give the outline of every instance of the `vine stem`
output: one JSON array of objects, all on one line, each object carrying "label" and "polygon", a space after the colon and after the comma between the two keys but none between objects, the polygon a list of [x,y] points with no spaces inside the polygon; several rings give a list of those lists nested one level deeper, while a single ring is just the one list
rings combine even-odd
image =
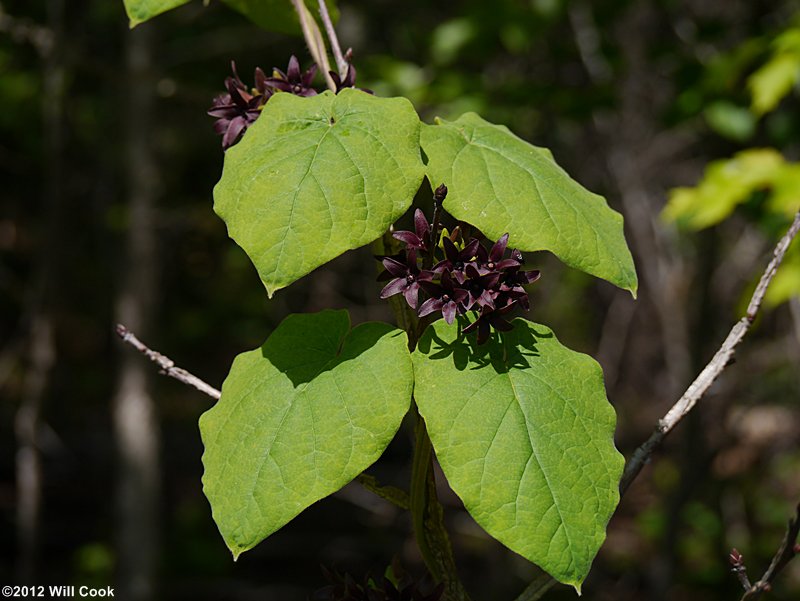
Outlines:
[{"label": "vine stem", "polygon": [[435,580],[440,581],[444,579],[438,567],[433,551],[428,544],[425,528],[425,518],[427,502],[427,484],[428,474],[431,467],[432,445],[426,430],[424,419],[419,415],[415,402],[412,408],[414,416],[415,441],[413,454],[409,506],[412,516],[412,522],[414,533],[424,561]]},{"label": "vine stem", "polygon": [[318,0],[319,10],[322,21],[325,28],[334,58],[336,63],[340,78],[344,80],[348,68],[348,64],[342,53],[338,38],[329,13],[325,0]]},{"label": "vine stem", "polygon": [[291,0],[294,7],[297,12],[303,35],[311,55],[314,60],[321,69],[325,78],[327,86],[331,91],[336,92],[336,85],[330,74],[331,70],[326,47],[320,30],[313,16],[305,5],[304,0]]}]

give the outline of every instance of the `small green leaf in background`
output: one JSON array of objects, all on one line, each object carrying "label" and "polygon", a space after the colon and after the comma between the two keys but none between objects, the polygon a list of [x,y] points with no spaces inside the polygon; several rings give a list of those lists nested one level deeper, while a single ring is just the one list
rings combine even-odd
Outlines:
[{"label": "small green leaf in background", "polygon": [[708,106],[704,111],[704,115],[710,127],[720,135],[739,142],[744,142],[754,135],[756,127],[756,119],[750,110],[726,101],[717,101]]},{"label": "small green leaf in background", "polygon": [[129,18],[129,23],[131,28],[148,20],[160,14],[189,2],[191,0],[124,0],[125,9]]},{"label": "small green leaf in background", "polygon": [[751,110],[759,116],[774,110],[782,99],[788,94],[800,78],[800,28],[795,27],[787,30],[775,39],[773,45],[774,51],[770,59],[748,78],[747,84],[752,96]]},{"label": "small green leaf in background", "polygon": [[698,230],[717,224],[732,214],[738,205],[748,200],[755,191],[770,188],[771,194],[769,204],[774,210],[792,216],[800,205],[800,188],[796,187],[800,179],[800,165],[786,162],[783,156],[772,148],[755,148],[737,153],[733,158],[715,161],[709,164],[700,183],[695,187],[685,187],[673,189],[670,194],[668,203],[663,212],[663,217],[669,221],[677,221],[682,227]]},{"label": "small green leaf in background", "polygon": [[463,323],[448,325],[441,319],[427,329],[413,355],[416,403],[425,421],[439,462],[450,484],[472,516],[486,531],[511,549],[540,566],[558,580],[579,589],[604,538],[607,524],[619,501],[618,486],[624,462],[614,445],[615,412],[606,399],[601,368],[592,358],[563,347],[547,327],[516,318],[513,330],[479,347],[471,337],[458,334]]},{"label": "small green leaf in background", "polygon": [[419,120],[410,102],[402,98],[378,98],[354,89],[345,89],[336,96],[328,91],[317,96],[305,98],[279,92],[269,100],[258,119],[238,144],[227,151],[222,176],[214,191],[215,210],[228,226],[229,235],[244,249],[255,265],[270,295],[344,252],[372,242],[408,209],[423,177],[419,146]]},{"label": "small green leaf in background", "polygon": [[[297,13],[289,0],[223,0],[223,2],[243,15],[260,27],[268,31],[292,34],[300,34],[301,30]],[[334,24],[338,18],[338,11],[333,3],[326,0],[327,5]],[[309,5],[312,14],[316,14],[316,1]]]},{"label": "small green leaf in background", "polygon": [[281,323],[261,348],[237,356],[223,385],[220,401],[199,420],[204,447],[204,491],[210,502],[213,516],[225,541],[235,557],[249,549],[290,521],[306,507],[338,490],[378,459],[394,436],[409,406],[414,379],[405,333],[384,323],[366,323],[351,329],[347,312],[327,310],[319,313],[290,315]]},{"label": "small green leaf in background", "polygon": [[429,160],[427,174],[433,188],[444,182],[449,191],[443,207],[456,218],[472,224],[494,240],[507,232],[514,247],[527,251],[548,250],[569,265],[610,282],[636,295],[637,278],[632,258],[624,237],[622,216],[608,207],[605,199],[586,190],[557,165],[548,150],[534,146],[517,137],[505,127],[488,123],[476,114],[468,112],[452,123],[438,118],[437,125],[424,125],[421,135],[422,148]]}]

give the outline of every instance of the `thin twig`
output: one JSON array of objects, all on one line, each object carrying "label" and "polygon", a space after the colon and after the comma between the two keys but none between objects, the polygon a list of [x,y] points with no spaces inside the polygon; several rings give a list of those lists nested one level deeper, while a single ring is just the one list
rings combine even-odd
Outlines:
[{"label": "thin twig", "polygon": [[797,539],[800,534],[800,503],[796,508],[794,518],[789,521],[785,535],[768,568],[762,577],[750,587],[746,589],[740,601],[752,601],[760,598],[763,593],[771,590],[771,586],[774,579],[798,553]]},{"label": "thin twig", "polygon": [[332,52],[336,63],[340,78],[344,81],[348,68],[348,64],[343,55],[341,49],[336,32],[331,19],[325,0],[318,0],[320,15],[324,25],[331,47]]},{"label": "thin twig", "polygon": [[625,468],[620,485],[620,492],[624,493],[668,433],[689,413],[730,362],[734,352],[755,319],[767,289],[775,274],[790,244],[800,229],[800,213],[798,211],[791,226],[775,247],[773,257],[763,274],[753,294],[744,317],[734,325],[724,342],[714,356],[681,397],[658,423],[656,429],[647,441],[636,450]]},{"label": "thin twig", "polygon": [[[715,355],[681,397],[658,423],[654,433],[633,454],[630,460],[626,465],[619,485],[620,497],[624,494],[666,436],[694,407],[711,385],[728,365],[736,347],[741,341],[755,319],[767,289],[784,257],[789,246],[800,230],[800,211],[798,211],[790,227],[775,247],[772,259],[763,274],[754,292],[744,317],[734,325],[729,334]],[[760,582],[764,581],[767,576],[771,579],[795,554],[793,539],[792,544],[784,543],[770,568]],[[541,589],[542,583],[538,578],[526,588],[516,601],[520,601],[532,598],[529,591]],[[790,531],[794,528],[800,528],[796,521],[790,524]],[[788,559],[784,559],[789,552],[793,553]],[[795,540],[798,532],[794,530]]]},{"label": "thin twig", "polygon": [[297,13],[305,40],[312,57],[322,71],[329,89],[336,92],[336,85],[330,74],[330,65],[324,40],[315,19],[308,9],[305,5],[304,0],[291,0],[294,7]]},{"label": "thin twig", "polygon": [[159,366],[162,373],[192,387],[204,393],[215,400],[220,398],[221,392],[204,381],[185,370],[176,366],[172,360],[158,352],[152,350],[144,344],[131,332],[121,324],[116,325],[116,332],[122,340],[135,348]]}]

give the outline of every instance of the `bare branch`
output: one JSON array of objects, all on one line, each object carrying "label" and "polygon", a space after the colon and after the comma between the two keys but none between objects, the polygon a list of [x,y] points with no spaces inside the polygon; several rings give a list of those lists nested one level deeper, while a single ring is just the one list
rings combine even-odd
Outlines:
[{"label": "bare branch", "polygon": [[[745,316],[735,324],[715,355],[681,397],[658,423],[654,433],[634,453],[626,466],[622,476],[619,489],[622,496],[667,435],[693,408],[730,362],[735,349],[744,337],[757,314],[766,291],[785,255],[786,251],[800,229],[800,211],[798,211],[789,229],[775,247],[772,259],[761,277],[752,297]],[[766,586],[757,595],[769,589],[771,580],[797,552],[794,542],[800,530],[800,515],[791,522],[783,543],[767,572],[753,587]],[[538,580],[530,584],[515,601],[521,601],[539,597],[532,597],[542,586],[542,582]],[[747,592],[741,601],[758,598]]]},{"label": "bare branch", "polygon": [[348,67],[348,63],[342,53],[338,38],[329,13],[325,0],[318,0],[320,15],[324,25],[334,58],[336,62],[340,78],[344,80]]},{"label": "bare branch", "polygon": [[649,459],[653,452],[661,443],[666,436],[693,408],[730,362],[736,348],[748,331],[758,312],[766,291],[776,272],[790,244],[800,229],[800,213],[798,211],[791,226],[775,247],[772,259],[763,274],[753,294],[745,316],[734,325],[724,342],[711,360],[679,399],[658,423],[656,429],[647,441],[636,450],[625,468],[620,485],[620,492],[624,493]]},{"label": "bare branch", "polygon": [[221,394],[219,390],[213,387],[184,369],[177,367],[173,361],[167,357],[157,352],[152,350],[144,344],[131,332],[121,324],[116,325],[116,332],[123,341],[129,344],[146,356],[160,367],[160,372],[181,382],[195,388],[216,400],[220,398]]},{"label": "bare branch", "polygon": [[748,586],[740,601],[752,601],[760,598],[763,593],[771,590],[771,585],[774,579],[800,551],[797,544],[798,535],[800,535],[800,503],[796,508],[794,518],[789,521],[785,535],[768,568],[761,579],[748,588]]}]

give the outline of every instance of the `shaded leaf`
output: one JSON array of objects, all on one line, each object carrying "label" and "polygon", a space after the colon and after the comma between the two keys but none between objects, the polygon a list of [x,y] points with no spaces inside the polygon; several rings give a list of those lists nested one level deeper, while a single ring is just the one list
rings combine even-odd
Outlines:
[{"label": "shaded leaf", "polygon": [[266,104],[261,115],[238,144],[227,151],[222,176],[214,191],[215,210],[227,224],[229,235],[248,253],[270,295],[344,252],[364,245],[379,237],[409,206],[421,182],[423,170],[419,149],[419,120],[411,104],[403,98],[379,98],[354,89],[346,89],[337,95],[327,92],[308,98],[278,93]]},{"label": "shaded leaf", "polygon": [[131,28],[148,20],[160,14],[189,2],[191,0],[124,0],[124,4]]},{"label": "shaded leaf", "polygon": [[438,459],[450,484],[476,521],[499,541],[549,572],[555,578],[579,589],[605,536],[606,526],[619,500],[618,485],[624,461],[613,445],[615,414],[605,395],[601,367],[591,358],[563,347],[548,328],[520,319],[513,320],[514,329],[480,347],[459,332],[466,322],[462,319],[460,325],[438,321],[427,329],[413,355],[415,378],[415,400],[424,418]]},{"label": "shaded leaf", "polygon": [[341,488],[374,462],[382,453],[395,434],[409,406],[413,381],[412,367],[405,333],[384,323],[365,323],[350,330],[347,311],[325,311],[314,314],[292,315],[285,319],[260,348],[237,356],[224,383],[220,401],[199,420],[204,447],[204,490],[223,538],[235,557],[251,548],[291,520],[305,508]]},{"label": "shaded leaf", "polygon": [[429,159],[427,174],[432,186],[445,182],[450,190],[443,207],[457,218],[475,225],[486,235],[495,239],[508,232],[514,246],[525,251],[549,250],[567,264],[608,281],[635,294],[637,287],[637,278],[632,258],[624,238],[622,215],[610,209],[602,197],[586,190],[555,163],[549,150],[531,145],[513,134],[505,127],[488,123],[474,113],[467,113],[454,122],[437,119],[437,125],[424,125],[421,135],[422,148]]},{"label": "shaded leaf", "polygon": [[[228,5],[239,12],[261,28],[270,31],[292,34],[301,34],[301,29],[298,17],[290,0],[222,0]],[[326,0],[332,19],[335,23],[338,18],[338,11],[331,0]],[[315,6],[309,5],[311,12],[315,15]]]}]

